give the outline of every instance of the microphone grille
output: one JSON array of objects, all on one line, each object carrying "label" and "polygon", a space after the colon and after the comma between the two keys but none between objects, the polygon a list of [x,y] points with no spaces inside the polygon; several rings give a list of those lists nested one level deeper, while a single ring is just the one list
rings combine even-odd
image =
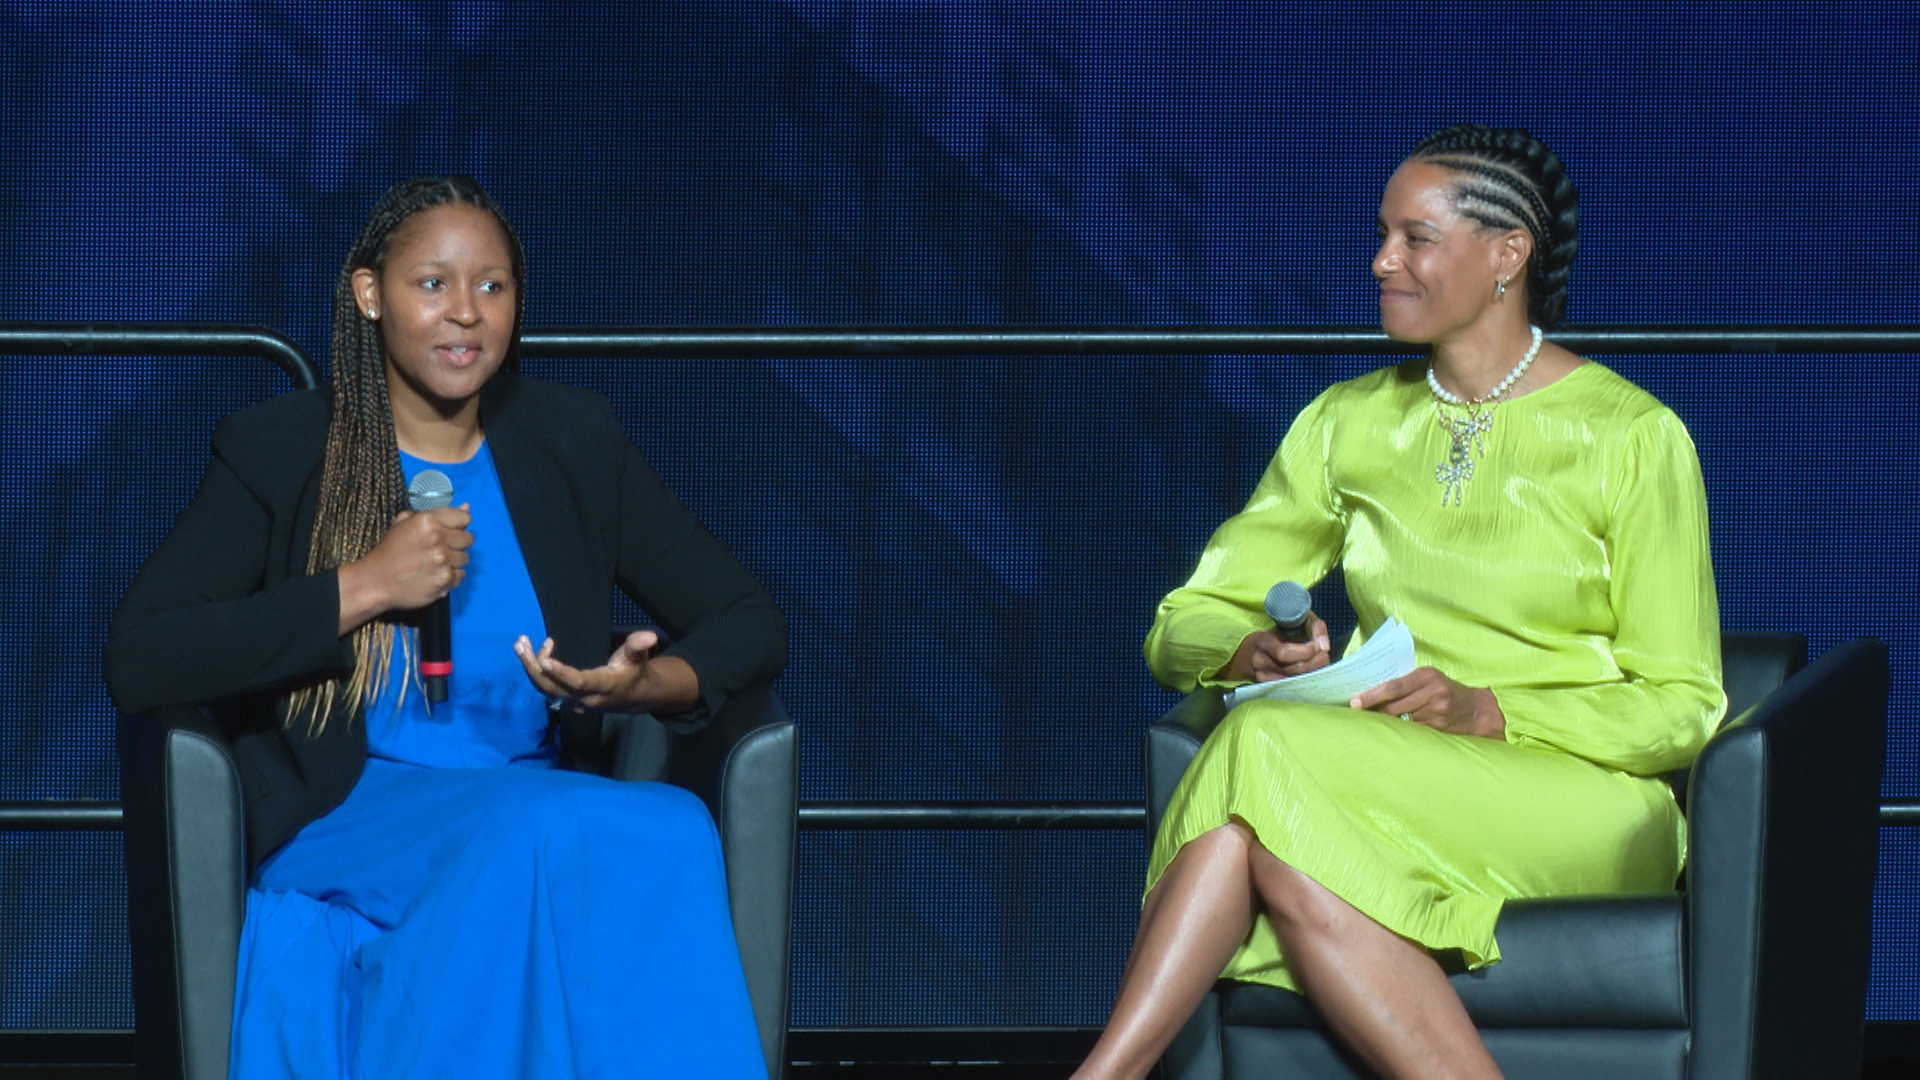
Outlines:
[{"label": "microphone grille", "polygon": [[1265,612],[1279,627],[1295,627],[1303,625],[1311,609],[1311,598],[1307,589],[1293,581],[1281,581],[1273,586],[1266,595],[1264,606]]},{"label": "microphone grille", "polygon": [[451,506],[453,499],[453,488],[450,478],[438,470],[428,469],[417,474],[408,485],[408,501],[412,510],[419,512]]}]

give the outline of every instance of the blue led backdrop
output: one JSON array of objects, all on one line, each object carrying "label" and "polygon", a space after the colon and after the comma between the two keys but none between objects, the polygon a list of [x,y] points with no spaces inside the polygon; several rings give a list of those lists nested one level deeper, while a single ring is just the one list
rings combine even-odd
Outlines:
[{"label": "blue led backdrop", "polygon": [[[531,257],[531,320],[540,327],[717,324],[1370,324],[1370,259],[1379,186],[1417,136],[1459,119],[1527,126],[1560,151],[1583,193],[1570,314],[1577,323],[1920,324],[1914,177],[1920,176],[1920,17],[1911,3],[1081,3],[687,2],[660,4],[205,1],[115,4],[0,0],[0,320],[176,320],[265,323],[325,361],[328,296],[343,252],[380,189],[410,172],[470,172],[512,211]],[[1210,529],[1242,502],[1295,410],[1361,361],[1100,357],[1058,359],[528,362],[529,372],[599,388],[667,479],[772,589],[794,620],[793,662],[781,690],[804,732],[803,795],[820,799],[1137,800],[1141,729],[1173,700],[1149,682],[1137,650],[1156,599],[1184,577]],[[250,361],[1,358],[0,800],[116,797],[111,718],[97,668],[105,623],[124,584],[193,492],[217,416],[286,389],[284,376]],[[1920,408],[1912,357],[1667,357],[1614,365],[1674,406],[1696,436],[1707,475],[1724,620],[1730,628],[1802,629],[1817,648],[1868,634],[1893,646],[1894,693],[1886,794],[1920,796],[1920,571],[1912,552],[1920,493]],[[802,1026],[1098,1023],[1131,935],[1146,847],[1136,833],[824,833],[802,838],[792,1018]],[[0,1029],[130,1027],[118,837],[106,834],[0,834]],[[1869,1017],[1920,1020],[1920,834],[1885,831]]]}]

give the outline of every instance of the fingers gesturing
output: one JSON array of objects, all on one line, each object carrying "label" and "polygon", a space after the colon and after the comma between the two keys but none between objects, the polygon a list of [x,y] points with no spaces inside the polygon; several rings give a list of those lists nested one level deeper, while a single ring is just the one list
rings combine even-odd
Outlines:
[{"label": "fingers gesturing", "polygon": [[578,711],[623,709],[641,700],[641,691],[649,675],[650,651],[659,639],[651,630],[631,634],[613,654],[606,665],[590,669],[575,668],[554,657],[554,641],[549,637],[536,650],[529,638],[522,635],[515,644],[515,652],[532,683],[555,704]]}]

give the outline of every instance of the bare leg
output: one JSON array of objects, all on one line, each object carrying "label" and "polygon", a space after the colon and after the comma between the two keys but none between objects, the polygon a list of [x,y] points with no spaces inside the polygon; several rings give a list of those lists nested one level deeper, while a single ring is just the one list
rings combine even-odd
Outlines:
[{"label": "bare leg", "polygon": [[1439,965],[1422,949],[1396,935],[1255,843],[1250,845],[1250,867],[1254,885],[1273,922],[1289,968],[1327,1023],[1366,1063],[1385,1078],[1499,1078],[1501,1074]]},{"label": "bare leg", "polygon": [[1405,941],[1262,848],[1245,827],[1233,822],[1202,835],[1182,848],[1146,900],[1136,940],[1123,975],[1113,1014],[1075,1079],[1145,1077],[1251,929],[1256,899],[1270,913],[1291,971],[1333,1029],[1381,1076],[1484,1080],[1501,1075],[1439,966],[1422,949]]},{"label": "bare leg", "polygon": [[1075,1075],[1076,1080],[1144,1077],[1206,994],[1251,929],[1256,908],[1248,853],[1258,848],[1246,827],[1232,822],[1208,832],[1184,845],[1148,896],[1111,1017],[1091,1053]]}]

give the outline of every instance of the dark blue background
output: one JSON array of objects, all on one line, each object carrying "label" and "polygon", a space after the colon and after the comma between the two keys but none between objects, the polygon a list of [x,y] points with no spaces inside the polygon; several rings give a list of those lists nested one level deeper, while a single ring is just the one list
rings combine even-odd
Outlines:
[{"label": "dark blue background", "polygon": [[[1368,266],[1379,186],[1417,136],[1460,119],[1527,126],[1560,151],[1583,193],[1570,316],[1581,323],[1919,323],[1920,18],[1911,4],[712,2],[617,7],[569,3],[0,2],[0,320],[186,320],[266,323],[324,359],[330,287],[346,247],[381,188],[410,172],[468,171],[497,191],[527,241],[534,325],[918,323],[1368,324],[1375,316]],[[794,616],[794,661],[782,689],[804,730],[807,798],[1137,799],[1139,732],[1172,698],[1150,685],[1137,651],[1155,600],[1184,576],[1210,528],[1242,502],[1292,414],[1322,386],[1368,365],[1345,361],[1097,358],[529,364],[527,370],[609,392],[635,439]],[[97,652],[117,594],[193,490],[217,416],[285,388],[283,377],[245,361],[1,358],[0,798],[114,798],[116,783]],[[1920,451],[1913,357],[1674,357],[1615,364],[1676,408],[1696,436],[1708,480],[1725,625],[1806,630],[1817,648],[1863,634],[1890,642],[1896,665],[1887,794],[1920,795],[1915,536]],[[802,839],[793,1018],[799,1025],[1099,1022],[1137,911],[1145,843],[1128,833],[821,835]],[[96,835],[0,834],[0,1028],[129,1026],[117,837]],[[1870,1017],[1920,1019],[1920,836],[1885,832]]]}]

